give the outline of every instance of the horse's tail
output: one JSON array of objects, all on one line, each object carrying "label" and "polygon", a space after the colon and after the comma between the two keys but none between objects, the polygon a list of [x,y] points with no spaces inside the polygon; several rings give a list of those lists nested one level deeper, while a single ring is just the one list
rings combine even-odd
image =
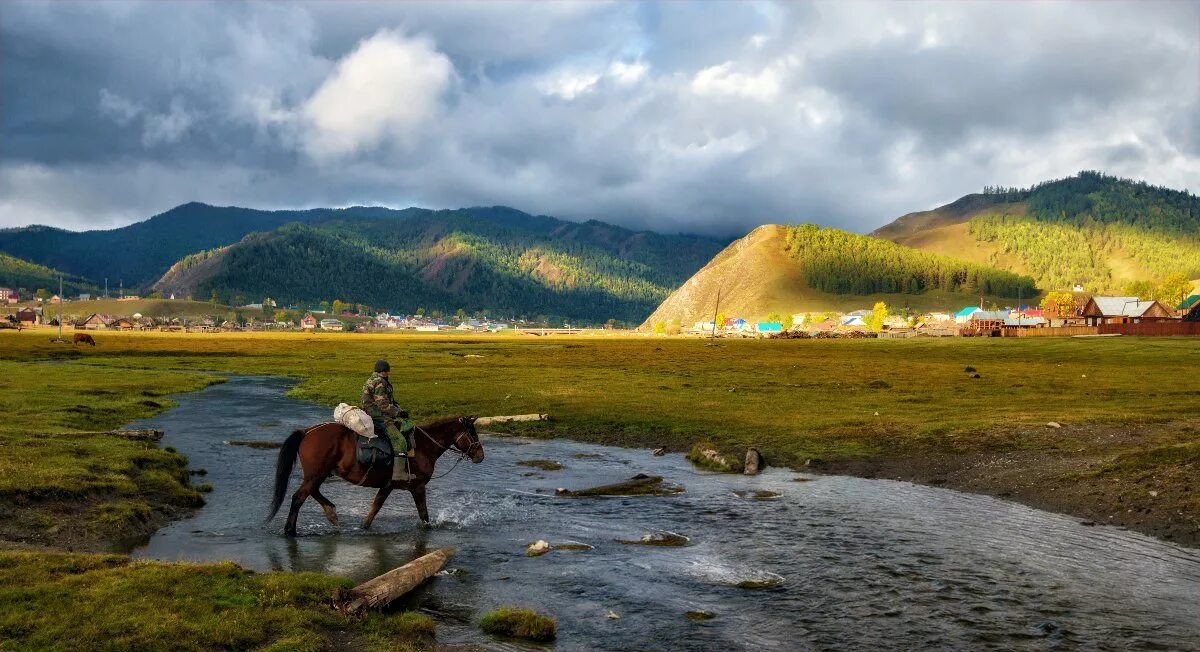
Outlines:
[{"label": "horse's tail", "polygon": [[266,520],[269,521],[275,516],[281,505],[285,496],[289,479],[297,457],[300,444],[306,433],[306,430],[295,430],[285,441],[281,449],[277,460],[275,478],[274,490],[270,512]]}]

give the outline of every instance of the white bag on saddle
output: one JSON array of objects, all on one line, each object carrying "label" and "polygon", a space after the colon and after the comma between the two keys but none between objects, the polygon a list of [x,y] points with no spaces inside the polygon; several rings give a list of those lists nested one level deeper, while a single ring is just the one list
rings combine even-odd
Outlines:
[{"label": "white bag on saddle", "polygon": [[334,420],[339,423],[349,428],[361,436],[368,438],[372,438],[376,437],[373,422],[370,416],[361,408],[344,403],[340,403],[334,410]]}]

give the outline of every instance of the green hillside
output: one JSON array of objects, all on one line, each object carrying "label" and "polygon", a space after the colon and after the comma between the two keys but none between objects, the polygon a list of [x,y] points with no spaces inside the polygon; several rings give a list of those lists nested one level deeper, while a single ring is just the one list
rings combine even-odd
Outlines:
[{"label": "green hillside", "polygon": [[39,289],[46,289],[52,294],[57,294],[59,287],[59,279],[62,275],[64,292],[75,293],[94,289],[91,285],[76,277],[63,274],[56,270],[0,252],[0,286],[12,289],[24,289],[31,293]]},{"label": "green hillside", "polygon": [[1160,281],[1171,273],[1182,272],[1190,278],[1200,278],[1200,198],[1188,193],[1093,172],[1082,172],[1074,177],[1043,183],[1027,189],[988,188],[964,210],[954,211],[944,207],[926,213],[910,214],[876,231],[875,235],[908,246],[939,253],[951,253],[962,258],[1033,276],[1040,287],[1051,289],[1080,284],[1095,292],[1120,292],[1133,281]]},{"label": "green hillside", "polygon": [[713,318],[719,292],[721,313],[756,320],[774,313],[789,315],[805,312],[846,311],[870,307],[879,300],[894,308],[909,308],[916,311],[955,311],[966,305],[977,305],[982,297],[985,303],[1015,304],[1017,293],[1026,298],[1035,295],[1032,279],[958,260],[917,251],[870,237],[811,225],[794,226],[763,225],[727,247],[672,293],[642,325],[647,328],[658,322],[679,321],[685,325]]},{"label": "green hillside", "polygon": [[337,299],[408,312],[421,308],[444,311],[488,309],[495,314],[601,322],[610,319],[637,322],[717,251],[720,242],[706,238],[638,233],[597,222],[577,224],[502,208],[412,212],[406,219],[341,217],[307,224],[290,224],[266,233],[253,233],[234,245],[189,256],[178,262],[154,287],[161,292],[208,298],[214,291],[222,298],[271,296],[279,302],[304,304]]}]

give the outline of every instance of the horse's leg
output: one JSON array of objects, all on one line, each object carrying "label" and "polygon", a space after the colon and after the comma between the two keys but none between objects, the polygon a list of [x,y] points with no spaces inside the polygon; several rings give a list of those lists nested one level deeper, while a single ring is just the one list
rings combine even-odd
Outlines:
[{"label": "horse's leg", "polygon": [[412,494],[418,513],[419,518],[423,525],[429,525],[428,511],[426,501],[426,491],[424,486],[417,487],[410,488],[410,493]]},{"label": "horse's leg", "polygon": [[333,526],[338,527],[338,520],[335,505],[319,491],[319,484],[312,488],[311,495],[322,507],[327,518]]},{"label": "horse's leg", "polygon": [[363,529],[369,529],[371,526],[375,517],[390,494],[393,489],[390,482],[379,489],[363,525]]},{"label": "horse's leg", "polygon": [[305,477],[300,486],[293,496],[284,532],[288,536],[296,536],[296,524],[299,511],[302,505],[312,491],[316,483],[313,477]]}]

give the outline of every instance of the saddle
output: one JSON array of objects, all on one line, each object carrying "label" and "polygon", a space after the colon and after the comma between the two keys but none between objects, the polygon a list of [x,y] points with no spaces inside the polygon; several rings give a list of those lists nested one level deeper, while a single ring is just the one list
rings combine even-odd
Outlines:
[{"label": "saddle", "polygon": [[394,456],[393,447],[389,437],[385,436],[368,438],[360,435],[356,435],[357,443],[357,460],[360,465],[373,466],[390,465]]}]

